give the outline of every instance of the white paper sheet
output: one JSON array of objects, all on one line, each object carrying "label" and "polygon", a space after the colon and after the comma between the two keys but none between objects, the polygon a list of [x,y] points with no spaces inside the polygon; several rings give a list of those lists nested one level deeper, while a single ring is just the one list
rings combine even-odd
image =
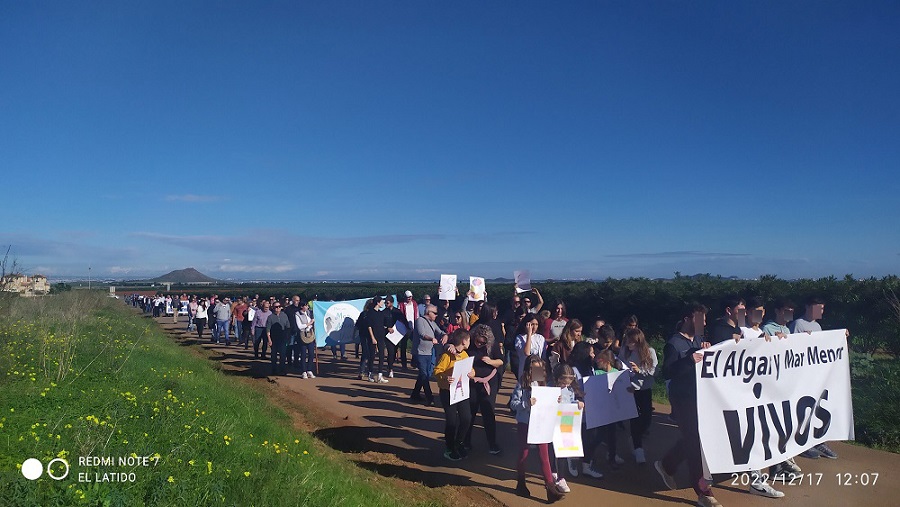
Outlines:
[{"label": "white paper sheet", "polygon": [[470,396],[470,380],[467,373],[472,370],[474,363],[474,356],[455,362],[451,377],[453,381],[450,386],[450,404],[452,405],[465,400],[468,400]]},{"label": "white paper sheet", "polygon": [[445,300],[452,301],[456,299],[456,295],[457,275],[453,274],[442,274],[439,289],[439,300]]},{"label": "white paper sheet", "polygon": [[408,330],[405,324],[398,321],[395,325],[394,332],[386,334],[386,338],[396,346],[403,338],[406,334]]},{"label": "white paper sheet", "polygon": [[548,443],[552,442],[554,434],[558,425],[558,416],[559,398],[561,394],[561,388],[555,387],[536,386],[531,388],[531,397],[536,399],[536,403],[531,407],[527,439],[527,443],[531,444]]},{"label": "white paper sheet", "polygon": [[514,277],[515,281],[516,291],[518,293],[526,292],[531,290],[531,285],[530,270],[520,270],[518,271],[514,271]]}]

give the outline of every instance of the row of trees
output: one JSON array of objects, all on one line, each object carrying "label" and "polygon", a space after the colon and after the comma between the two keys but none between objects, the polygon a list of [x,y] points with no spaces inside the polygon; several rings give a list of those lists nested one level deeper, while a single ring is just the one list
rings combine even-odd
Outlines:
[{"label": "row of trees", "polygon": [[[569,316],[588,321],[598,316],[617,326],[626,316],[637,315],[642,329],[653,339],[662,340],[669,336],[684,305],[696,301],[709,306],[711,320],[720,314],[720,301],[729,294],[738,294],[746,298],[756,296],[771,303],[777,296],[790,298],[798,305],[797,314],[803,313],[803,300],[812,295],[817,295],[827,300],[823,328],[848,328],[851,332],[850,347],[859,352],[881,351],[900,355],[900,278],[895,276],[858,280],[849,275],[841,279],[834,277],[815,279],[785,280],[772,276],[764,276],[756,280],[738,280],[706,275],[689,277],[678,276],[668,280],[653,280],[644,278],[610,279],[601,281],[549,282],[537,284],[549,310],[558,298],[566,303]],[[304,299],[343,300],[393,294],[402,295],[405,290],[411,290],[418,301],[425,292],[437,297],[437,283],[372,283],[317,283],[191,288],[191,292],[206,294],[213,291],[222,294],[259,294],[264,297],[300,294]],[[488,298],[498,303],[502,312],[507,311],[513,291],[513,283],[487,283]],[[460,283],[459,292],[464,295],[469,286]]]}]

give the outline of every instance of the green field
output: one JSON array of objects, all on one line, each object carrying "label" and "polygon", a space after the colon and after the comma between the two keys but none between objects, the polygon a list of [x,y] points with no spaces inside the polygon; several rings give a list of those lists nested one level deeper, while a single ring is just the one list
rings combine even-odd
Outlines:
[{"label": "green field", "polygon": [[[271,405],[255,388],[215,370],[209,361],[195,356],[165,336],[154,322],[138,315],[118,301],[82,291],[41,299],[3,298],[0,317],[0,470],[5,486],[0,489],[0,506],[99,505],[238,505],[242,506],[317,505],[416,505],[429,500],[412,501],[393,490],[390,481],[362,469],[302,431],[294,430],[289,416]],[[45,466],[56,457],[67,459],[71,468],[68,477],[57,482],[44,473],[37,481],[27,481],[19,471],[25,458],[38,458]],[[116,465],[79,465],[79,456],[113,457]],[[149,458],[149,465],[118,466],[118,459]],[[57,476],[64,474],[64,466],[58,461],[50,471]],[[101,482],[105,479],[128,479],[121,483]]]}]

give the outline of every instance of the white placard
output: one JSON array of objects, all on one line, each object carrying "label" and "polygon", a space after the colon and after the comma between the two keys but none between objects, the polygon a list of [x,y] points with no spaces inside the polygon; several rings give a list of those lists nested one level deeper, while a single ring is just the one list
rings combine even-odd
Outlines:
[{"label": "white placard", "polygon": [[486,292],[485,285],[485,281],[483,277],[470,277],[470,287],[467,296],[469,301],[484,301]]},{"label": "white placard", "polygon": [[553,441],[554,434],[558,425],[558,411],[561,388],[557,387],[535,386],[531,388],[531,397],[537,401],[531,406],[527,438],[527,444],[549,443]]},{"label": "white placard", "polygon": [[405,324],[397,320],[394,327],[394,331],[386,335],[387,339],[396,346],[403,338],[406,334],[408,330]]},{"label": "white placard", "polygon": [[514,276],[516,291],[518,293],[526,292],[531,290],[531,279],[529,270],[520,270],[518,271],[514,271]]},{"label": "white placard", "polygon": [[467,374],[472,370],[474,363],[474,357],[470,357],[455,362],[451,376],[452,380],[450,387],[450,405],[469,399],[470,395],[470,380]]},{"label": "white placard", "polygon": [[584,452],[581,433],[583,410],[579,409],[577,403],[558,404],[557,415],[557,422],[553,438],[554,451],[557,458],[584,457]]},{"label": "white placard", "polygon": [[710,473],[727,473],[763,469],[795,456],[819,443],[854,438],[848,350],[845,329],[829,331],[788,335],[785,339],[726,341],[702,351],[703,358],[696,366],[697,397],[703,401],[698,408],[699,433]]},{"label": "white placard", "polygon": [[446,274],[442,274],[439,289],[439,300],[445,300],[452,301],[456,299],[456,295],[457,275]]}]

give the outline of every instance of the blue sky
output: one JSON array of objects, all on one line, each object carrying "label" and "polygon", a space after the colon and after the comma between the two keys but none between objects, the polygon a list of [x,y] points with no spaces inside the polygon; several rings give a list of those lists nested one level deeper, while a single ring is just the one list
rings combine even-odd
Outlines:
[{"label": "blue sky", "polygon": [[900,176],[900,4],[893,2],[366,2],[7,2],[0,4],[0,168],[5,181],[0,238],[26,270],[52,276],[143,277],[187,267],[221,278],[346,279],[437,279],[440,273],[510,278],[514,269],[530,269],[534,278],[667,277],[676,271],[753,277],[764,274],[792,277],[896,274],[900,259]]}]

